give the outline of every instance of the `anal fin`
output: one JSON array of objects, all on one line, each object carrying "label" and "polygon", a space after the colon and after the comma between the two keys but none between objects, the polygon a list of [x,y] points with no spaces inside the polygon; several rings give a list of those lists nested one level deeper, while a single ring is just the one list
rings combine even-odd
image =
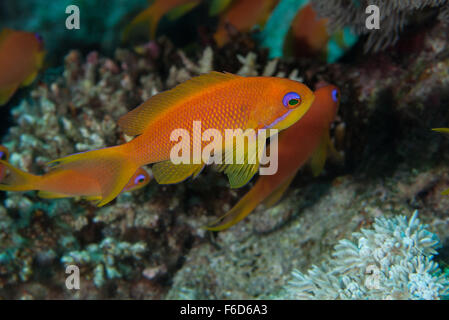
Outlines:
[{"label": "anal fin", "polygon": [[266,208],[268,208],[272,206],[278,202],[282,197],[285,192],[288,188],[296,175],[296,172],[289,177],[271,193],[268,197],[264,199],[263,203]]},{"label": "anal fin", "polygon": [[53,192],[46,191],[40,190],[37,195],[41,198],[48,199],[52,199],[67,198],[72,197],[72,196],[65,194]]},{"label": "anal fin", "polygon": [[201,171],[204,167],[204,163],[196,164],[174,164],[169,160],[157,163],[152,166],[152,172],[154,177],[158,184],[173,184],[181,182],[185,180],[190,177],[196,177]]}]

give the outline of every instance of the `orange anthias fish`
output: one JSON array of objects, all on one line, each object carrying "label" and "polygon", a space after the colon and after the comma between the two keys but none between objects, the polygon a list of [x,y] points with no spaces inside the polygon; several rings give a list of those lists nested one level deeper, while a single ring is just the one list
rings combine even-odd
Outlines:
[{"label": "orange anthias fish", "polygon": [[[439,132],[449,137],[449,128],[434,128],[431,130],[438,132]],[[441,193],[441,195],[449,195],[449,189],[446,190]]]},{"label": "orange anthias fish", "polygon": [[303,55],[314,55],[325,52],[330,36],[327,31],[327,19],[320,19],[310,4],[309,4],[299,11],[292,23],[291,33],[294,40],[294,50],[297,54],[299,52]]},{"label": "orange anthias fish", "polygon": [[[7,161],[8,161],[9,157],[9,150],[5,147],[1,145],[0,146],[0,160]],[[6,167],[2,165],[0,165],[0,182],[2,181],[5,176],[6,172]]]},{"label": "orange anthias fish", "polygon": [[334,121],[337,111],[339,103],[339,93],[338,88],[332,85],[328,85],[315,91],[315,100],[311,108],[300,121],[296,123],[288,129],[280,133],[278,143],[278,158],[279,160],[277,173],[273,175],[264,175],[260,176],[253,188],[228,212],[212,225],[208,230],[217,231],[227,229],[243,219],[253,211],[262,201],[267,208],[276,203],[287,189],[298,171],[307,161],[311,162],[312,171],[314,175],[318,175],[323,168],[325,163],[327,150],[330,145],[329,131],[331,123]]},{"label": "orange anthias fish", "polygon": [[[138,137],[122,145],[76,154],[52,161],[54,165],[53,170],[77,172],[94,180],[100,185],[102,199],[97,205],[101,206],[109,202],[118,195],[138,168],[154,162],[152,170],[157,182],[163,184],[180,182],[199,173],[205,164],[174,164],[170,159],[171,150],[181,142],[178,136],[176,141],[171,140],[172,133],[183,130],[189,134],[187,145],[190,155],[198,146],[192,139],[195,120],[201,122],[201,130],[213,129],[225,137],[225,129],[254,129],[269,128],[283,130],[299,120],[309,109],[314,99],[314,93],[302,83],[293,80],[271,77],[244,77],[226,73],[212,72],[191,79],[170,90],[155,95],[138,107],[119,119],[118,124],[126,135]],[[246,183],[259,170],[257,165],[226,164],[225,169],[232,187],[238,187]],[[225,155],[235,149],[231,147],[221,153]],[[208,143],[201,140],[201,149]],[[3,190],[9,189],[3,186]]]},{"label": "orange anthias fish", "polygon": [[131,22],[125,29],[123,33],[123,39],[127,40],[131,31],[138,26],[145,23],[148,25],[151,39],[155,38],[156,33],[159,22],[162,17],[167,14],[170,19],[174,20],[182,16],[197,6],[202,0],[155,0],[148,8],[136,16]]},{"label": "orange anthias fish", "polygon": [[254,25],[264,25],[274,7],[277,5],[278,0],[235,0],[221,17],[219,23],[216,33],[214,34],[214,38],[218,46],[221,47],[226,44],[229,40],[227,24],[231,25],[240,32],[249,32]]},{"label": "orange anthias fish", "polygon": [[11,97],[20,86],[26,86],[32,83],[36,77],[39,70],[42,66],[45,53],[43,47],[43,42],[39,35],[34,33],[19,31],[8,29],[3,29],[0,35],[0,106],[7,103]]},{"label": "orange anthias fish", "polygon": [[[0,160],[0,165],[3,169],[4,176],[0,184],[0,190],[11,191],[24,191],[39,190],[38,195],[42,198],[56,198],[81,197],[90,200],[100,200],[101,191],[100,186],[95,179],[76,171],[68,170],[53,170],[41,176],[28,173],[13,166],[4,160]],[[141,188],[145,186],[150,182],[151,178],[147,171],[140,167],[134,174],[123,189],[122,192],[130,192]]]}]

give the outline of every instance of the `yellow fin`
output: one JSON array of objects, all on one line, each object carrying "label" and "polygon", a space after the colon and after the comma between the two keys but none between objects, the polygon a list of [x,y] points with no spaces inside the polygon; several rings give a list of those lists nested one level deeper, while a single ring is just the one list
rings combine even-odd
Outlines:
[{"label": "yellow fin", "polygon": [[17,83],[16,85],[11,86],[3,88],[0,88],[0,106],[1,106],[7,103],[13,95],[17,89],[18,87]]},{"label": "yellow fin", "polygon": [[263,150],[266,141],[260,141],[257,138],[253,139],[245,138],[247,147],[243,149],[243,152],[236,152],[237,148],[236,143],[237,140],[234,141],[234,147],[227,150],[225,150],[223,164],[218,166],[218,170],[223,172],[227,175],[231,188],[238,188],[242,187],[251,180],[251,179],[257,172],[259,168],[259,159],[258,155],[261,154],[258,150]]},{"label": "yellow fin", "polygon": [[167,18],[172,21],[177,19],[181,17],[196,7],[200,2],[201,1],[197,1],[193,2],[190,2],[179,6],[169,11],[166,15]]},{"label": "yellow fin", "polygon": [[38,72],[37,70],[33,72],[29,75],[27,77],[22,83],[21,86],[24,87],[30,85],[36,78],[38,74]]},{"label": "yellow fin", "polygon": [[40,198],[49,199],[65,198],[72,197],[72,196],[60,193],[45,191],[40,190],[37,194]]},{"label": "yellow fin", "polygon": [[238,188],[242,187],[247,184],[256,173],[257,173],[259,166],[258,164],[231,164],[227,165],[224,171],[228,178],[231,188]]},{"label": "yellow fin", "polygon": [[88,201],[92,201],[97,202],[101,201],[102,197],[98,195],[93,195],[95,196],[83,196],[82,198]]},{"label": "yellow fin", "polygon": [[263,203],[266,208],[268,208],[272,206],[278,202],[282,197],[285,192],[288,188],[296,175],[296,172],[289,177],[271,193],[268,197],[264,199]]},{"label": "yellow fin", "polygon": [[449,137],[449,128],[433,128],[432,131],[435,131],[443,134],[447,137]]},{"label": "yellow fin", "polygon": [[160,8],[157,3],[153,3],[152,5],[137,15],[125,28],[122,34],[122,41],[128,41],[130,33],[139,26],[143,26],[146,22],[149,27],[150,38],[153,39],[155,38],[157,27],[161,18],[163,14],[162,10]]},{"label": "yellow fin", "polygon": [[447,189],[440,194],[442,195],[449,195],[449,189]]},{"label": "yellow fin", "polygon": [[209,14],[210,16],[214,16],[222,12],[227,9],[227,7],[231,4],[232,0],[211,0],[211,2],[209,10]]},{"label": "yellow fin", "polygon": [[330,143],[330,139],[328,131],[322,138],[319,145],[311,157],[310,162],[310,166],[312,170],[312,175],[317,176],[321,173],[324,168],[324,167],[326,160],[328,147]]},{"label": "yellow fin", "polygon": [[139,135],[156,119],[167,110],[174,106],[174,105],[203,90],[208,87],[224,82],[240,78],[239,76],[228,73],[212,72],[207,74],[192,78],[182,83],[170,90],[155,95],[139,106],[123,116],[118,120],[118,124],[125,134],[131,136]]},{"label": "yellow fin", "polygon": [[257,206],[260,203],[259,194],[255,189],[251,189],[248,193],[244,195],[232,209],[215,221],[208,226],[202,228],[211,231],[221,231],[227,229],[240,221],[250,214]]},{"label": "yellow fin", "polygon": [[152,167],[152,172],[154,177],[159,184],[172,184],[181,182],[192,176],[195,177],[200,173],[204,166],[204,164],[174,164],[169,160],[154,164]]}]

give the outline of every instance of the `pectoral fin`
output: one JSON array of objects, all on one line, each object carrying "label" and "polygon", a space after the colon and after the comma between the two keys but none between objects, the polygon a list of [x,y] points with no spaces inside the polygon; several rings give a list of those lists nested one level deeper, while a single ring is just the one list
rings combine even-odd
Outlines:
[{"label": "pectoral fin", "polygon": [[37,69],[36,71],[27,76],[27,78],[22,82],[21,86],[24,87],[30,85],[36,78],[38,74],[38,73]]},{"label": "pectoral fin", "polygon": [[12,96],[14,94],[18,87],[17,83],[16,85],[8,86],[9,87],[0,88],[0,106],[1,106],[7,103]]},{"label": "pectoral fin", "polygon": [[231,150],[226,150],[224,157],[224,164],[219,167],[219,171],[223,171],[227,175],[231,188],[240,188],[247,184],[257,172],[259,168],[259,162],[258,151],[265,146],[265,142],[258,145],[258,139],[248,139],[248,147],[243,149],[242,152],[236,152],[237,149],[235,145]]},{"label": "pectoral fin", "polygon": [[319,145],[313,154],[310,160],[310,166],[312,170],[313,176],[317,176],[321,173],[324,168],[324,167],[326,160],[328,148],[330,141],[329,133],[326,133],[322,138]]},{"label": "pectoral fin", "polygon": [[204,167],[204,163],[198,164],[174,164],[169,160],[154,164],[152,167],[153,176],[159,184],[173,184],[181,182],[185,180],[190,177],[196,177],[201,171]]}]

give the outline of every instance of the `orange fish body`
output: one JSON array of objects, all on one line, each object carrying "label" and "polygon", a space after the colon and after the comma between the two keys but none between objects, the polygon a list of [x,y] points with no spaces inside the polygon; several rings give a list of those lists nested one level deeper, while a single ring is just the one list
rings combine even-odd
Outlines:
[{"label": "orange fish body", "polygon": [[6,104],[17,89],[21,86],[29,85],[35,78],[42,65],[45,53],[43,49],[43,43],[39,36],[34,33],[20,31],[16,31],[9,29],[3,29],[0,35],[0,106]]},{"label": "orange fish body", "polygon": [[253,26],[258,25],[256,24],[262,25],[266,22],[271,12],[279,0],[237,0],[232,2],[232,3],[228,10],[221,16],[217,30],[214,36],[214,38],[218,46],[221,47],[226,44],[229,40],[227,24],[231,25],[240,32],[249,32]]},{"label": "orange fish body", "polygon": [[279,133],[278,148],[278,170],[276,174],[272,175],[261,175],[253,187],[234,207],[214,224],[219,224],[206,229],[216,231],[223,230],[228,228],[240,221],[253,211],[262,202],[268,207],[272,205],[279,200],[292,181],[298,171],[307,161],[311,160],[312,169],[315,175],[318,175],[324,165],[326,157],[326,151],[329,145],[329,131],[331,123],[335,120],[339,99],[338,89],[334,85],[329,85],[315,90],[315,100],[312,106],[302,119],[283,132]]},{"label": "orange fish body", "polygon": [[330,37],[327,31],[327,19],[320,19],[310,4],[309,4],[299,11],[292,23],[292,30],[291,28],[294,44],[294,48],[295,53],[303,55],[314,55],[325,52]]},{"label": "orange fish body", "polygon": [[[193,135],[193,121],[199,121],[203,132],[208,129],[215,129],[225,138],[225,130],[239,128],[243,130],[267,128],[282,130],[299,120],[308,110],[314,99],[313,92],[303,84],[292,80],[270,77],[243,77],[227,73],[212,72],[208,74],[193,78],[170,90],[157,94],[121,118],[118,123],[126,135],[138,137],[122,145],[72,155],[52,161],[55,165],[55,170],[73,170],[93,178],[100,184],[102,199],[99,205],[104,205],[117,196],[137,169],[146,164],[155,163],[152,168],[153,174],[157,182],[163,184],[180,182],[189,177],[197,175],[205,165],[204,163],[174,164],[171,160],[170,152],[179,141],[172,141],[170,137],[175,130],[181,129],[186,131],[191,139]],[[248,181],[257,171],[257,166],[240,167],[228,165],[224,167],[232,187],[239,187]],[[190,142],[188,150],[195,150],[194,142]],[[292,94],[297,98],[284,100]],[[224,155],[230,150],[223,150]]]},{"label": "orange fish body", "polygon": [[194,8],[202,1],[200,0],[155,0],[148,8],[136,16],[131,22],[125,29],[123,35],[123,39],[127,41],[129,34],[134,28],[143,23],[148,23],[149,27],[150,34],[150,38],[155,39],[158,24],[162,17],[169,12],[172,20],[178,18]]},{"label": "orange fish body", "polygon": [[[1,145],[0,146],[0,160],[8,161],[9,157],[9,150],[5,147]],[[2,181],[5,176],[6,172],[6,168],[4,165],[0,165],[0,182]]]},{"label": "orange fish body", "polygon": [[[101,193],[100,186],[96,180],[86,175],[80,174],[80,172],[72,170],[53,170],[41,176],[31,174],[23,171],[2,160],[0,164],[4,171],[4,178],[0,184],[0,190],[17,191],[22,191],[39,190],[38,195],[43,198],[53,198],[82,197],[91,200],[99,200]],[[151,178],[146,170],[139,168],[122,191],[127,192],[141,188],[150,182]],[[6,171],[8,171],[8,175],[5,176]]]}]

